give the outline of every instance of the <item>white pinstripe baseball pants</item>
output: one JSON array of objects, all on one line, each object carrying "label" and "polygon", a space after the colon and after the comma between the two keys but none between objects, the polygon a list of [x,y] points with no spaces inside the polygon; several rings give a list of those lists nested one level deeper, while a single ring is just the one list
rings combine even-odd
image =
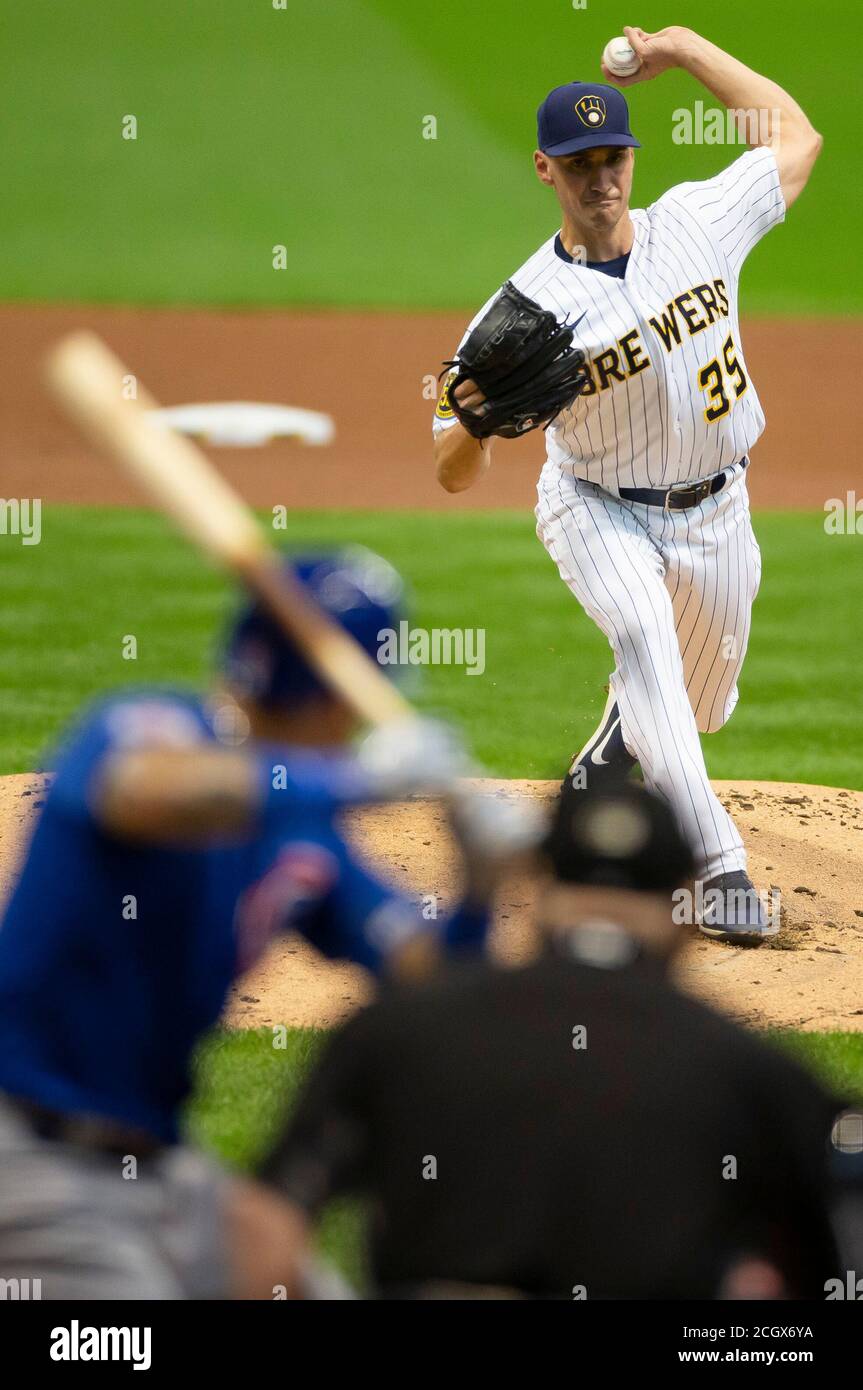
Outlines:
[{"label": "white pinstripe baseball pants", "polygon": [[537,532],[569,588],[610,641],[617,667],[609,679],[619,706],[624,743],[641,765],[646,785],[667,797],[695,849],[699,875],[707,878],[746,867],[746,855],[739,832],[710,786],[698,732],[718,730],[730,716],[738,699],[737,683],[749,636],[751,607],[760,583],[760,552],[752,530],[743,465],[735,464],[738,476],[720,492],[693,508],[674,512],[630,502],[546,465],[538,485]]}]

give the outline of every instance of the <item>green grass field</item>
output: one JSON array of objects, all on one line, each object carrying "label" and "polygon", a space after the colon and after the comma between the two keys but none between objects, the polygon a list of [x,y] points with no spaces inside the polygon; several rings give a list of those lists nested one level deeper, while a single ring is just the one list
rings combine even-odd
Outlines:
[{"label": "green grass field", "polygon": [[[488,771],[498,776],[559,777],[568,754],[585,738],[602,708],[611,655],[604,639],[561,583],[526,514],[502,512],[471,514],[326,512],[291,515],[291,535],[298,545],[360,541],[383,553],[404,573],[417,597],[411,620],[424,627],[480,627],[486,630],[486,670],[474,677],[455,667],[427,667],[412,692],[423,707],[455,718]],[[9,537],[0,548],[0,586],[4,595],[3,660],[0,664],[0,772],[24,771],[45,765],[49,745],[84,700],[120,682],[199,684],[206,680],[221,624],[234,602],[228,587],[154,515],[144,511],[46,506],[40,546],[22,547]],[[821,783],[863,790],[863,749],[859,729],[863,676],[856,637],[863,600],[863,567],[851,563],[854,536],[826,536],[820,514],[764,513],[755,519],[765,564],[738,709],[725,729],[703,740],[711,775]],[[137,660],[123,660],[123,638],[137,637]]]},{"label": "green grass field", "polygon": [[[674,20],[692,26],[792,91],[825,137],[824,152],[805,195],[786,222],[751,255],[744,279],[748,312],[852,314],[863,309],[863,281],[845,270],[861,240],[861,200],[846,177],[862,141],[859,103],[841,98],[836,37],[853,32],[859,9],[853,0],[832,0],[816,22],[806,0],[788,0],[778,21],[773,7],[734,0],[709,13],[689,0],[671,10],[659,0],[642,0],[635,15],[617,3],[590,3],[576,10],[569,0],[440,0],[431,8],[394,0],[287,0],[280,10],[268,0],[82,0],[62,6],[54,0],[0,0],[5,35],[0,58],[0,119],[8,135],[0,147],[0,180],[6,190],[0,298],[160,303],[464,306],[480,304],[558,225],[555,204],[532,172],[536,107],[551,87],[576,78],[599,80],[602,46],[633,16],[649,31]],[[680,180],[708,177],[735,158],[741,147],[673,143],[673,111],[712,98],[687,75],[677,72],[631,90],[632,126],[641,139],[633,202],[642,206]],[[272,247],[286,247],[286,268],[272,269]],[[137,119],[137,139],[122,139],[123,118]],[[436,139],[422,138],[427,116],[437,121]]]},{"label": "green grass field", "polygon": [[[188,1108],[186,1126],[189,1137],[234,1167],[250,1170],[270,1147],[326,1037],[321,1031],[297,1029],[288,1031],[284,1048],[274,1046],[274,1031],[264,1028],[236,1033],[216,1033],[200,1048],[196,1066],[197,1094]],[[863,1103],[863,1033],[798,1034],[776,1031],[767,1037],[788,1051],[844,1100]],[[351,1279],[363,1280],[363,1208],[342,1199],[327,1209],[320,1233],[322,1251],[335,1260]]]}]

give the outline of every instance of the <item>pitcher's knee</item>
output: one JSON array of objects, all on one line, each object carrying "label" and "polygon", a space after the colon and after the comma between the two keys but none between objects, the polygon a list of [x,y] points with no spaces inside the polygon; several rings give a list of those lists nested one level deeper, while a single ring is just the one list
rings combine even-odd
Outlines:
[{"label": "pitcher's knee", "polygon": [[638,621],[629,627],[627,634],[631,646],[639,660],[647,658],[654,664],[676,650],[676,637],[672,628],[657,615],[647,612],[638,615]]}]

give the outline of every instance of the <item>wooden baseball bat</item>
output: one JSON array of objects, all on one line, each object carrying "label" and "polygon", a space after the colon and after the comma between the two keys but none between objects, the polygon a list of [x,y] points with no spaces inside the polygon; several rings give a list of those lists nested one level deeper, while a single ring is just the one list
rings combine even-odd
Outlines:
[{"label": "wooden baseball bat", "polygon": [[249,508],[192,441],[172,431],[154,427],[146,413],[159,407],[128,369],[95,334],[82,331],[68,335],[55,345],[46,359],[46,376],[51,392],[86,437],[122,467],[194,543],[239,579],[264,602],[287,635],[293,639],[319,677],[365,721],[377,725],[413,715],[412,708],[357,643],[325,613],[285,569],[282,558],[271,544]]}]

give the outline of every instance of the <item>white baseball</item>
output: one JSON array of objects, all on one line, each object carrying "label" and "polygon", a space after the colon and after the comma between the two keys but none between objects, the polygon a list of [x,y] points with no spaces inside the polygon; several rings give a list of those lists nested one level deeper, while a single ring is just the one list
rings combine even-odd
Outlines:
[{"label": "white baseball", "polygon": [[610,72],[619,77],[626,77],[635,74],[641,65],[640,60],[628,41],[625,37],[620,36],[612,39],[607,44],[603,53],[603,61]]}]

